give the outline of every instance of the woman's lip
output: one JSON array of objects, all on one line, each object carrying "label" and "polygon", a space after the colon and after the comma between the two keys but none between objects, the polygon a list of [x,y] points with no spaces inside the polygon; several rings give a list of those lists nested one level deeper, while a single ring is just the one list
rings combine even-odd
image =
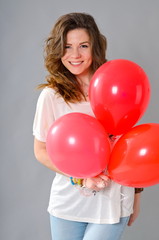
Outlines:
[{"label": "woman's lip", "polygon": [[69,63],[74,66],[78,66],[78,65],[82,64],[83,61],[77,62],[72,62],[70,61]]}]

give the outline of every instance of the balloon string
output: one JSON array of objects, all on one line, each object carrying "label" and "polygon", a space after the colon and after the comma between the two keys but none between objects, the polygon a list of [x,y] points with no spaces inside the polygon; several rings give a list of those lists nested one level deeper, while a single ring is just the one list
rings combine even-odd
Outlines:
[{"label": "balloon string", "polygon": [[[86,188],[87,187],[82,187],[78,185],[76,185],[72,186],[79,190],[80,194],[87,197],[94,196],[99,192],[103,191],[103,194],[105,198],[109,198],[109,196],[105,194],[104,193],[104,189],[99,191],[94,190]],[[121,198],[120,201],[121,202],[125,200],[126,199],[128,199],[128,196],[126,194],[120,193]],[[109,188],[108,186],[107,188]]]},{"label": "balloon string", "polygon": [[128,199],[128,196],[122,193],[120,193],[121,197],[120,201],[122,202],[123,200]]},{"label": "balloon string", "polygon": [[[101,191],[97,191],[93,190],[83,187],[82,187],[75,185],[75,186],[80,192],[80,194],[87,197],[94,196],[99,192]],[[121,198],[120,201],[121,202],[129,198],[128,197],[126,194],[120,193]],[[103,192],[103,194],[105,198],[109,198],[109,196],[104,194]],[[102,191],[105,189],[101,190]]]},{"label": "balloon string", "polygon": [[75,189],[76,188],[79,190],[80,194],[87,197],[91,196],[95,196],[98,192],[99,191],[89,189],[85,187],[82,187],[75,185]]}]

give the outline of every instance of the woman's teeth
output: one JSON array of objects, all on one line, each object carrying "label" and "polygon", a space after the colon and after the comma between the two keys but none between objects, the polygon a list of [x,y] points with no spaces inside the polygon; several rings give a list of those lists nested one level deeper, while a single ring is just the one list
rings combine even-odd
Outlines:
[{"label": "woman's teeth", "polygon": [[78,65],[82,63],[83,62],[69,62],[73,65]]}]

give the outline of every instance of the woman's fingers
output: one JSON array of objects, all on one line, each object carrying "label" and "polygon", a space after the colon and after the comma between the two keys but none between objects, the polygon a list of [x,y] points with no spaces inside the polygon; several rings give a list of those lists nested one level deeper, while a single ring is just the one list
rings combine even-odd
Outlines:
[{"label": "woman's fingers", "polygon": [[108,186],[109,182],[109,178],[105,175],[104,174],[100,174],[99,176],[92,178],[90,178],[84,179],[84,186],[87,188],[94,190],[99,191],[103,189]]},{"label": "woman's fingers", "polygon": [[104,182],[105,186],[105,187],[109,184],[110,180],[109,177],[103,174],[100,174],[98,177]]}]

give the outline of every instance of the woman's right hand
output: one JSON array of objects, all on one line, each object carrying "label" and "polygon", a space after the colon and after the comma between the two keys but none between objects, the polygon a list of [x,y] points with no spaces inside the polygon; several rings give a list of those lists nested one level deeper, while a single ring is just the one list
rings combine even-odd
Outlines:
[{"label": "woman's right hand", "polygon": [[101,174],[98,175],[98,176],[90,178],[87,178],[83,180],[83,186],[87,188],[92,190],[99,191],[107,187],[109,183],[110,180],[109,177],[101,173]]}]

